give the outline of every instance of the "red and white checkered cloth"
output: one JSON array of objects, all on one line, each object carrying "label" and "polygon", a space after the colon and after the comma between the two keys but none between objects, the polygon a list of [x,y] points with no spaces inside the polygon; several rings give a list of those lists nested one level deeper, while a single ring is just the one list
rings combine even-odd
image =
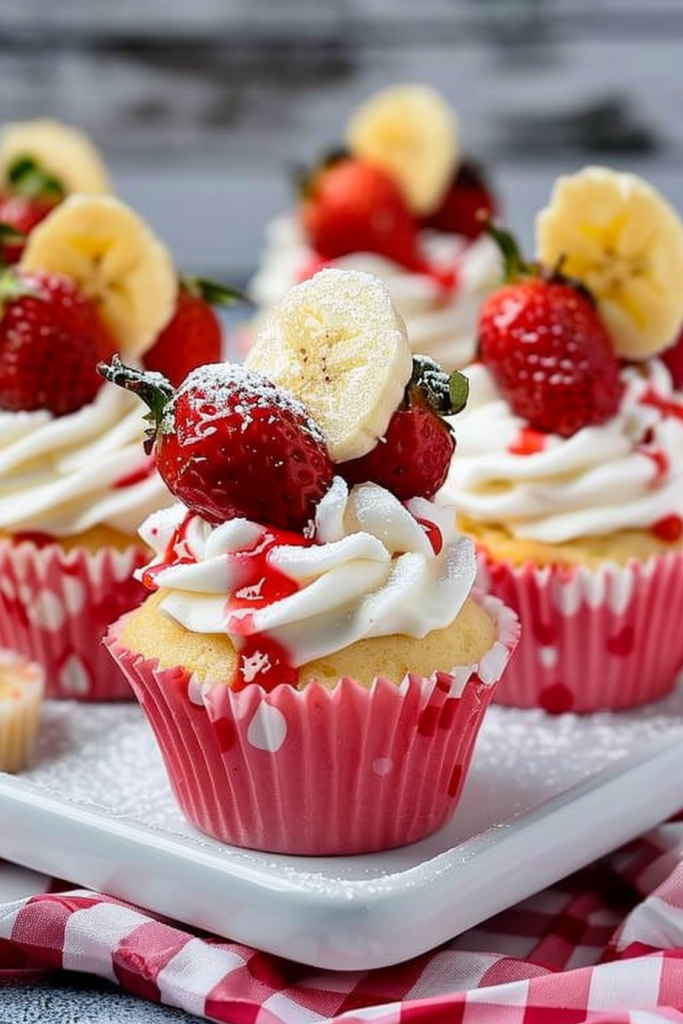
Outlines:
[{"label": "red and white checkered cloth", "polygon": [[[91,973],[116,982],[131,993],[228,1024],[304,1024],[372,1021],[376,1024],[647,1024],[683,1020],[683,820],[672,821],[592,867],[501,914],[438,949],[396,967],[357,973],[320,971],[186,929],[114,899],[83,890],[62,891],[66,886],[37,876],[46,892],[0,904],[0,971],[6,975],[28,969],[63,969]],[[1,882],[13,869],[0,867],[0,892],[9,890]]]}]

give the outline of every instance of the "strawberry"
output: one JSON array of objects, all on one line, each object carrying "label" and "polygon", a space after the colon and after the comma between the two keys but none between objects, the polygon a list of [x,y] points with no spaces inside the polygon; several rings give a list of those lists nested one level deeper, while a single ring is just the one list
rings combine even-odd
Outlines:
[{"label": "strawberry", "polygon": [[45,173],[29,156],[17,160],[8,168],[7,175],[9,189],[7,193],[0,197],[0,223],[14,230],[18,237],[14,238],[0,238],[2,262],[7,265],[17,263],[21,257],[25,242],[18,236],[27,236],[34,227],[63,199],[65,194],[62,184],[54,177]]},{"label": "strawberry", "polygon": [[478,326],[479,356],[490,370],[500,390],[516,414],[525,419],[533,429],[569,437],[581,428],[605,422],[617,412],[623,389],[619,374],[619,364],[609,335],[588,292],[556,271],[550,272],[523,262],[511,235],[489,226],[488,230],[501,246],[506,263],[508,283],[492,294],[481,307]]},{"label": "strawberry", "polygon": [[[46,217],[54,206],[42,199],[25,197],[17,194],[0,195],[0,224],[12,230],[4,237],[0,236],[0,252],[3,265],[9,265],[17,263],[21,257],[24,247],[25,238],[36,225]],[[9,237],[12,232],[15,237]]]},{"label": "strawberry", "polygon": [[229,305],[241,299],[241,294],[225,286],[199,278],[193,279],[181,279],[174,316],[157,337],[151,349],[145,353],[143,361],[145,368],[162,373],[175,387],[179,385],[193,368],[198,366],[219,361],[222,355],[223,337],[220,321],[211,307],[216,304]]},{"label": "strawberry", "polygon": [[191,371],[177,391],[161,375],[125,367],[116,356],[110,366],[100,364],[99,371],[109,380],[133,392],[149,405],[151,426],[146,444],[148,452],[154,445],[158,471],[171,492],[189,508],[214,525],[239,516],[281,528],[302,532],[314,516],[316,505],[330,487],[334,471],[321,431],[299,402],[258,373],[230,363],[209,364]]},{"label": "strawberry", "polygon": [[455,414],[463,408],[467,400],[468,382],[462,374],[456,372],[448,376],[430,357],[416,356],[413,360],[413,373],[406,387],[402,404],[392,416],[384,436],[370,452],[360,458],[341,463],[336,469],[351,485],[372,481],[391,491],[402,501],[418,496],[431,499],[444,483],[455,447],[455,440],[450,426],[442,417]]},{"label": "strawberry", "polygon": [[670,371],[674,390],[680,390],[683,386],[683,329],[672,346],[662,352],[660,357]]},{"label": "strawberry", "polygon": [[324,165],[305,180],[303,186],[302,220],[311,245],[323,260],[331,260],[356,252],[372,252],[386,256],[411,269],[422,269],[424,262],[419,256],[417,225],[398,186],[387,172],[371,164],[345,157]]},{"label": "strawberry", "polygon": [[482,215],[490,217],[496,213],[497,205],[495,197],[478,164],[468,159],[461,164],[450,187],[445,196],[440,207],[423,222],[423,226],[446,233],[462,235],[472,240],[478,238],[485,230]]},{"label": "strawberry", "polygon": [[99,317],[96,306],[66,277],[48,272],[12,270],[6,272],[0,280],[0,409],[12,411],[50,410],[56,417],[76,411],[94,398],[102,383],[96,371],[97,361],[111,354],[114,344]]}]

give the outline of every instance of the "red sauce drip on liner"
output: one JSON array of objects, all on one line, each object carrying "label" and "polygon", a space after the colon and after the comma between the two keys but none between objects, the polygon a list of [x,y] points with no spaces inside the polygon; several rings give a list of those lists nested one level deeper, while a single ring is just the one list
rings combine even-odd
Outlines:
[{"label": "red sauce drip on liner", "polygon": [[155,459],[152,454],[143,460],[136,468],[129,473],[115,480],[112,485],[113,489],[118,489],[134,485],[152,476],[155,470]]},{"label": "red sauce drip on liner", "polygon": [[547,436],[543,433],[530,428],[522,428],[513,440],[508,447],[508,452],[515,455],[524,456],[536,454],[544,450],[546,446]]},{"label": "red sauce drip on liner", "polygon": [[232,685],[233,690],[237,692],[251,685],[260,685],[264,690],[269,691],[282,684],[286,684],[296,687],[298,680],[298,669],[291,664],[289,652],[273,638],[265,634],[254,634],[245,638],[238,651],[238,666]]}]

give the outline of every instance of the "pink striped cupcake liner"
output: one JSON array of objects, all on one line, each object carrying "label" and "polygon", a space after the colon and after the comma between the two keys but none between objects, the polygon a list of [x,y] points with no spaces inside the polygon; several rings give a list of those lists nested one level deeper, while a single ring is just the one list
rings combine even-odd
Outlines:
[{"label": "pink striped cupcake liner", "polygon": [[140,604],[148,592],[132,576],[133,571],[147,563],[149,556],[141,547],[133,546],[122,552],[106,548],[92,554],[80,548],[67,552],[57,544],[39,546],[30,541],[5,541],[0,542],[0,645],[12,649],[42,665],[46,673],[46,697],[90,701],[132,700],[133,696],[126,678],[112,662],[102,642],[108,626],[122,614]]},{"label": "pink striped cupcake liner", "polygon": [[425,837],[443,825],[458,803],[484,713],[518,639],[518,618],[495,597],[477,598],[496,622],[497,639],[478,664],[437,673],[429,679],[410,674],[399,685],[379,677],[368,690],[349,677],[341,679],[331,690],[316,682],[299,691],[283,684],[268,692],[255,685],[235,693],[224,683],[200,683],[182,667],[165,669],[119,643],[123,620],[112,627],[105,642],[129,681],[155,733],[176,799],[188,820],[202,831],[224,842],[271,852],[312,855],[357,854],[403,845]]},{"label": "pink striped cupcake liner", "polygon": [[673,690],[678,670],[683,666],[683,630],[679,624],[683,607],[683,552],[672,552],[643,561],[632,561],[623,567],[608,562],[598,569],[521,566],[496,561],[483,551],[478,551],[478,585],[513,608],[519,616],[523,631],[516,655],[496,693],[496,702],[522,708],[541,708],[552,713],[626,709],[657,700]]}]

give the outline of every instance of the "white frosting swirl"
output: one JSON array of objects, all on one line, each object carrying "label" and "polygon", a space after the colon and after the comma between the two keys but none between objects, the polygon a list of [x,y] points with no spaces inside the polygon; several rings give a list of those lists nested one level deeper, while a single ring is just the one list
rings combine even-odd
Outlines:
[{"label": "white frosting swirl", "polygon": [[[286,649],[294,667],[322,657],[364,638],[400,634],[421,638],[431,631],[448,626],[455,618],[471,590],[476,575],[473,543],[456,532],[454,511],[416,497],[405,508],[391,493],[375,484],[357,485],[350,491],[338,476],[318,506],[309,546],[280,542],[268,552],[267,564],[296,583],[295,592],[271,603],[258,602],[260,584],[252,588],[257,604],[231,613],[226,601],[232,593],[244,598],[245,554],[268,538],[268,528],[240,518],[213,527],[180,505],[151,516],[141,527],[141,537],[159,556],[151,563],[156,587],[171,590],[162,600],[160,610],[194,633],[226,633],[239,645],[242,636],[267,634]],[[436,525],[443,543],[437,554],[418,518]]]},{"label": "white frosting swirl", "polygon": [[170,495],[142,449],[144,408],[136,398],[111,384],[104,383],[93,402],[73,413],[56,418],[49,411],[17,412],[0,411],[0,529],[11,533],[38,532],[58,537],[76,534],[97,525],[104,524],[134,537],[139,522],[154,509],[171,501]]},{"label": "white frosting swirl", "polygon": [[502,524],[513,536],[555,544],[585,536],[600,536],[625,528],[649,528],[667,516],[683,514],[683,417],[683,405],[674,393],[669,371],[656,359],[640,368],[630,367],[621,370],[625,388],[617,414],[603,425],[583,428],[567,439],[553,434],[542,435],[544,446],[539,452],[518,455],[510,450],[528,424],[516,415],[500,395],[488,369],[477,363],[465,371],[470,380],[470,399],[465,410],[453,420],[458,442],[448,478],[438,498],[455,504],[460,512],[478,522]]},{"label": "white frosting swirl", "polygon": [[[413,272],[385,257],[370,253],[355,253],[331,262],[335,267],[365,271],[381,278],[386,283],[396,307],[406,322],[409,338],[414,351],[429,355],[448,371],[469,363],[474,356],[476,316],[483,299],[501,283],[500,257],[494,243],[485,236],[469,245],[463,237],[427,231],[421,235],[421,248],[428,260],[442,268],[458,267],[459,285],[452,293],[447,293],[429,276]],[[281,301],[316,255],[308,244],[298,220],[293,216],[282,216],[269,223],[260,267],[250,284],[250,294],[264,311]]]}]

